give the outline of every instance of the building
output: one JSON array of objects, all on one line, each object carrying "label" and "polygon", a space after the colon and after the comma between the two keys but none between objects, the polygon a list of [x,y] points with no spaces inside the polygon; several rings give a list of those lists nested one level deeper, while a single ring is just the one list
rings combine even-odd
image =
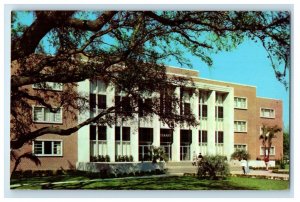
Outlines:
[{"label": "building", "polygon": [[[170,161],[191,161],[194,154],[211,155],[219,154],[229,157],[237,149],[246,149],[250,154],[252,160],[259,160],[263,158],[263,148],[259,139],[262,125],[278,126],[282,128],[282,101],[273,99],[256,97],[256,87],[240,84],[211,80],[200,78],[197,71],[179,68],[168,67],[167,72],[171,75],[189,76],[193,79],[195,86],[187,86],[183,89],[175,88],[175,94],[182,97],[183,105],[183,113],[193,113],[200,123],[199,127],[178,126],[171,130],[167,125],[162,123],[156,115],[151,118],[137,114],[131,119],[112,126],[91,124],[83,127],[75,134],[66,137],[51,135],[46,135],[38,138],[24,148],[31,150],[40,157],[42,165],[37,168],[32,162],[24,161],[20,164],[20,169],[41,169],[46,170],[75,168],[77,163],[94,161],[95,157],[101,156],[105,158],[109,157],[110,162],[115,162],[126,156],[135,162],[150,160],[150,150],[151,146],[163,147]],[[59,110],[56,114],[49,112],[45,108],[32,105],[33,117],[36,127],[52,124],[57,124],[63,127],[68,127],[76,122],[80,123],[88,118],[92,117],[104,108],[114,105],[122,96],[111,84],[107,85],[100,81],[93,82],[86,80],[78,83],[77,91],[82,93],[89,94],[92,112],[88,110],[78,114],[78,119],[67,119],[63,118],[64,109]],[[270,160],[280,159],[283,154],[283,136],[282,132],[274,139],[270,154]],[[55,85],[55,90],[62,91],[64,86]],[[187,88],[193,88],[198,92],[190,94]],[[148,95],[150,99],[156,95]]]}]

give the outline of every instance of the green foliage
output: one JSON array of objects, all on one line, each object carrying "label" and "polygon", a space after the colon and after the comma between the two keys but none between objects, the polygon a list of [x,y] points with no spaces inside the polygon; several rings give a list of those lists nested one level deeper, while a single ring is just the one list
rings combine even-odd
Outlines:
[{"label": "green foliage", "polygon": [[283,153],[285,158],[288,158],[290,154],[290,136],[288,131],[284,131],[283,134]]},{"label": "green foliage", "polygon": [[225,156],[221,156],[217,155],[215,156],[206,156],[199,162],[198,166],[198,170],[197,172],[198,178],[204,178],[208,177],[210,179],[214,179],[225,178],[230,174],[229,170],[229,166],[227,162],[227,158]]},{"label": "green foliage", "polygon": [[152,161],[153,163],[157,163],[158,159],[160,161],[166,161],[167,163],[168,159],[168,158],[164,151],[162,147],[152,147],[152,151],[151,149],[152,155]]},{"label": "green foliage", "polygon": [[246,159],[250,159],[250,154],[245,150],[237,150],[231,155],[231,159],[239,160],[243,159],[248,160]]},{"label": "green foliage", "polygon": [[91,162],[110,162],[110,157],[107,155],[99,155],[97,156],[91,156],[90,159]]},{"label": "green foliage", "polygon": [[130,156],[126,155],[122,156],[123,155],[119,155],[115,157],[115,161],[118,162],[133,162],[133,158],[131,154]]}]

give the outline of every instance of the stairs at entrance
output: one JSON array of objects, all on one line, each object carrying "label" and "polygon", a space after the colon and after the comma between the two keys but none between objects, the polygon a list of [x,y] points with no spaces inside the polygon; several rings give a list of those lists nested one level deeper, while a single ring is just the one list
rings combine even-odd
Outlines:
[{"label": "stairs at entrance", "polygon": [[191,161],[183,161],[179,162],[170,162],[166,163],[166,170],[167,174],[181,175],[186,174],[195,174],[197,171],[197,166],[193,166]]}]

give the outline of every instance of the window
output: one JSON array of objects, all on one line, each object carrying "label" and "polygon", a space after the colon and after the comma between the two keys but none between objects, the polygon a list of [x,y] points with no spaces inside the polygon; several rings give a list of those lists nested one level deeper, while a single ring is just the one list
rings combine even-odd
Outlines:
[{"label": "window", "polygon": [[189,130],[183,129],[181,130],[180,131],[180,144],[183,145],[187,144],[191,144],[192,140],[192,130]]},{"label": "window", "polygon": [[139,106],[138,110],[140,118],[141,117],[145,116],[147,113],[151,112],[151,111],[153,105],[152,100],[151,98],[147,98],[143,101],[142,99],[139,99],[138,106]]},{"label": "window", "polygon": [[34,106],[33,109],[33,121],[36,122],[56,123],[62,123],[62,110],[60,107],[56,113],[50,112],[49,108],[41,107]]},{"label": "window", "polygon": [[33,151],[35,155],[40,156],[62,156],[62,141],[60,140],[37,140],[33,142]]},{"label": "window", "polygon": [[199,143],[207,143],[207,131],[203,130],[201,131],[199,131]]},{"label": "window", "polygon": [[237,132],[247,132],[247,122],[245,121],[234,121],[234,131]]},{"label": "window", "polygon": [[33,88],[38,89],[53,90],[58,91],[62,91],[63,89],[63,83],[49,82],[42,82],[40,83],[36,83],[32,85]]},{"label": "window", "polygon": [[166,114],[171,114],[172,112],[173,105],[172,101],[172,97],[174,92],[174,88],[170,87],[168,88],[167,86],[167,88],[161,91],[160,94],[160,113],[163,114],[168,115]]},{"label": "window", "polygon": [[173,131],[170,129],[160,129],[160,140],[161,144],[164,143],[173,143]]},{"label": "window", "polygon": [[[115,100],[116,112],[118,114],[123,113],[126,117],[126,115],[130,116],[132,112],[133,108],[132,110],[131,101],[129,97],[127,97],[115,96]],[[120,103],[122,103],[121,105],[120,107]]]},{"label": "window", "polygon": [[239,97],[234,97],[234,107],[237,108],[243,109],[247,109],[247,98]]},{"label": "window", "polygon": [[90,125],[90,140],[97,140],[97,138],[96,134],[98,134],[98,140],[105,140],[107,139],[106,134],[106,126],[102,126]]},{"label": "window", "polygon": [[224,118],[223,107],[220,106],[216,106],[215,111],[215,117],[218,118]]},{"label": "window", "polygon": [[[275,155],[275,147],[273,146],[271,146],[270,151],[270,155]],[[262,146],[260,148],[260,155],[264,155],[265,148]],[[266,152],[266,156],[268,153],[268,149]]]},{"label": "window", "polygon": [[[122,127],[122,140],[125,141],[130,141],[130,127]],[[116,141],[120,141],[120,127],[115,127],[115,139]]]},{"label": "window", "polygon": [[266,118],[275,118],[275,110],[273,109],[265,108],[261,108],[260,115],[261,117]]},{"label": "window", "polygon": [[208,115],[207,110],[207,105],[202,105],[202,110],[200,105],[199,107],[199,115],[203,118],[207,118],[207,113]]},{"label": "window", "polygon": [[243,144],[235,144],[234,147],[234,151],[243,150],[247,151],[247,145]]},{"label": "window", "polygon": [[[97,105],[98,109],[106,109],[106,95],[94,94],[90,94],[89,105],[90,103],[90,109],[95,109]],[[96,102],[96,96],[98,99],[97,101],[99,102]]]},{"label": "window", "polygon": [[190,103],[184,103],[183,106],[183,114],[186,115],[190,115],[191,114]]},{"label": "window", "polygon": [[216,131],[215,134],[215,142],[218,143],[224,143],[224,135],[223,131]]},{"label": "window", "polygon": [[146,144],[151,144],[153,141],[153,128],[139,128],[139,143]]}]

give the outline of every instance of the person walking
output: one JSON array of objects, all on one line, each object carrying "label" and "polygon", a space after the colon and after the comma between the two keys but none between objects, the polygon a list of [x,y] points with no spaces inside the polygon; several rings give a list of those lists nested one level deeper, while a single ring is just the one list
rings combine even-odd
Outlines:
[{"label": "person walking", "polygon": [[242,167],[243,173],[244,174],[246,174],[247,161],[243,158],[242,159],[240,162]]}]

